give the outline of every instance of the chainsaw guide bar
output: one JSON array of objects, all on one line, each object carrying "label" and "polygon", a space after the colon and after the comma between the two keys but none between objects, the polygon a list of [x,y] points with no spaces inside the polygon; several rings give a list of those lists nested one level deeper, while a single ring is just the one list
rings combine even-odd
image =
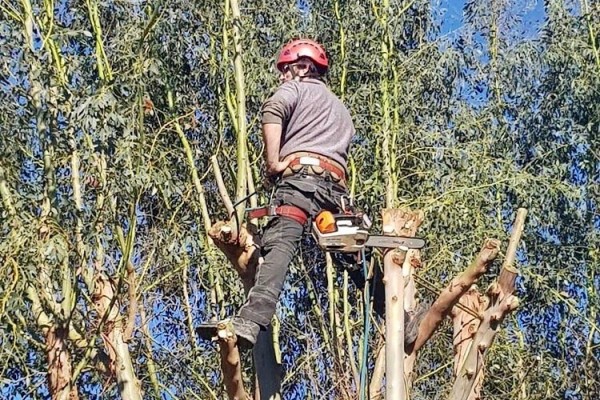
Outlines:
[{"label": "chainsaw guide bar", "polygon": [[371,247],[390,248],[397,248],[402,250],[415,249],[422,249],[426,243],[424,239],[415,237],[392,236],[374,235],[373,236],[369,236],[367,242],[366,240],[365,246]]}]

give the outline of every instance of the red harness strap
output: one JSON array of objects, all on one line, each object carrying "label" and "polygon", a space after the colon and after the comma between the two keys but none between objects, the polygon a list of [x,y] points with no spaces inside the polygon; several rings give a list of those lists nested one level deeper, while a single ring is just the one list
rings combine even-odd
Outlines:
[{"label": "red harness strap", "polygon": [[287,217],[303,225],[307,222],[308,216],[306,212],[300,208],[292,205],[283,205],[278,207],[272,206],[268,206],[257,208],[247,210],[247,215],[249,219],[260,218],[266,216],[280,216]]}]

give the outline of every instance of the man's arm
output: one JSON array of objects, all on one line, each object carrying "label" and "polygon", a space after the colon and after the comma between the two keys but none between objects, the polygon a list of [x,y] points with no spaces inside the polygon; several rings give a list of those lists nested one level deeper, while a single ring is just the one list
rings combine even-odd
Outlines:
[{"label": "man's arm", "polygon": [[282,125],[277,123],[264,123],[262,126],[262,132],[265,145],[265,151],[266,171],[269,176],[278,174],[284,171],[289,166],[289,161],[279,161],[279,154],[281,142],[282,129]]}]

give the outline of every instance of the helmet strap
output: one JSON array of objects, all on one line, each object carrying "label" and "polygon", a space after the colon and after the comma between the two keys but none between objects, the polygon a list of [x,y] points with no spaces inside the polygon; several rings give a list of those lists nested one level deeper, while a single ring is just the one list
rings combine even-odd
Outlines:
[{"label": "helmet strap", "polygon": [[295,80],[300,80],[301,78],[297,73],[296,66],[295,64],[291,64],[289,70],[292,76],[292,79]]},{"label": "helmet strap", "polygon": [[285,71],[290,73],[292,80],[299,81],[305,78],[321,79],[322,75],[312,61],[307,67],[307,72],[303,75],[298,75],[298,62],[295,63],[290,63],[285,66]]}]

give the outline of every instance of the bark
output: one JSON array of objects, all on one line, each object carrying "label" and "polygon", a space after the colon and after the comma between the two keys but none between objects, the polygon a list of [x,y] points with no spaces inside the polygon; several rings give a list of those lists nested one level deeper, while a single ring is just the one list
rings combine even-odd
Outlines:
[{"label": "bark", "polygon": [[403,305],[404,293],[404,280],[401,268],[405,252],[398,253],[391,251],[384,256],[384,273],[386,322],[386,359],[385,366],[386,388],[386,398],[402,400],[406,399],[406,393],[404,377],[404,309]]},{"label": "bark", "polygon": [[[453,319],[454,331],[453,347],[454,353],[454,376],[456,376],[462,367],[473,342],[473,337],[479,328],[480,322],[478,316],[484,310],[485,300],[478,290],[476,285],[472,285],[465,295],[461,297],[461,304],[465,308],[454,307],[451,314]],[[475,381],[475,384],[467,400],[481,400],[480,392],[484,377],[483,370],[481,370]]]},{"label": "bark", "polygon": [[211,158],[211,163],[215,177],[220,196],[228,213],[231,217],[235,210],[232,203],[227,191],[218,163],[217,157],[214,154]]},{"label": "bark", "polygon": [[385,352],[386,354],[385,342],[383,342],[376,353],[377,355],[375,364],[369,388],[369,400],[379,400],[383,398],[382,385],[383,378],[385,373]]},{"label": "bark", "polygon": [[[240,226],[239,236],[232,234],[239,229],[231,227],[236,221],[225,222],[221,221],[213,225],[209,232],[209,236],[213,239],[214,244],[222,251],[238,273],[242,281],[246,294],[254,284],[254,278],[259,262],[259,253],[255,239],[257,235],[255,226],[251,224]],[[253,352],[258,383],[257,390],[261,399],[279,399],[281,367],[277,361],[274,353],[272,336],[266,332],[261,332]],[[244,399],[248,397],[243,386],[239,354],[235,341],[228,332],[219,333],[219,341],[224,384],[230,399]]]},{"label": "bark", "polygon": [[[108,371],[110,362],[107,355],[102,350],[94,348],[90,350],[91,344],[75,328],[71,322],[68,331],[68,338],[71,344],[80,349],[89,351],[87,358],[79,362],[72,375],[71,380],[76,381],[80,371],[90,360],[97,371],[104,374]],[[26,293],[32,304],[32,311],[37,325],[45,336],[47,335],[49,330],[54,326],[54,323],[48,315],[44,311],[38,294],[32,286],[27,286]]]},{"label": "bark", "polygon": [[136,289],[136,276],[132,261],[127,261],[127,274],[128,296],[129,302],[128,307],[127,320],[125,325],[123,339],[124,337],[125,342],[129,342],[132,338],[135,325],[135,320],[138,310],[137,296]]},{"label": "bark", "polygon": [[219,324],[217,333],[221,360],[221,367],[223,374],[224,383],[228,397],[232,400],[252,400],[246,391],[244,387],[242,375],[241,360],[238,346],[237,345],[237,337],[234,332],[233,327],[228,323]]},{"label": "bark", "polygon": [[141,328],[144,335],[144,339],[145,351],[147,355],[147,359],[146,363],[148,370],[148,375],[154,391],[156,398],[161,398],[160,389],[158,376],[154,359],[153,348],[153,343],[155,339],[152,336],[149,325],[145,310],[142,303],[140,303],[139,307],[141,322]]},{"label": "bark", "polygon": [[233,227],[237,225],[235,221],[225,222],[219,221],[210,228],[209,232],[209,236],[213,239],[214,243],[225,255],[239,275],[243,283],[244,287],[247,291],[253,286],[255,274],[259,259],[259,251],[256,243],[257,233],[256,226],[249,224],[244,224],[240,227],[238,236],[233,233],[239,230]]},{"label": "bark", "polygon": [[[412,270],[411,262],[416,252],[411,252],[408,264],[403,267],[407,258],[407,251],[387,251],[384,257],[384,281],[386,297],[385,301],[386,317],[386,342],[385,353],[386,397],[400,400],[408,398],[405,376],[405,358],[404,345],[405,333],[404,329],[405,297],[405,280],[409,283]],[[383,214],[383,228],[384,234],[391,235],[414,236],[424,217],[423,213],[419,211],[414,212],[400,209],[384,209]],[[412,295],[412,300],[407,303],[409,307],[414,306],[414,287],[410,286],[409,290]]]},{"label": "bark", "polygon": [[[236,199],[240,200],[245,198],[247,193],[247,174],[245,169],[248,164],[247,133],[247,126],[246,97],[245,92],[246,88],[242,58],[243,52],[242,46],[241,17],[240,9],[238,0],[228,0],[231,6],[231,11],[232,23],[231,27],[234,46],[234,54],[233,61],[236,92],[236,103],[237,119],[235,125],[237,136],[237,164],[238,166],[236,180]],[[244,218],[246,201],[238,201],[236,212],[239,221]]]},{"label": "bark", "polygon": [[485,357],[499,329],[501,323],[507,315],[518,307],[519,302],[517,297],[513,295],[514,289],[514,284],[518,271],[513,264],[524,226],[527,210],[519,208],[506,254],[498,280],[488,288],[484,305],[488,307],[483,314],[479,328],[475,334],[471,345],[462,367],[458,373],[451,393],[449,398],[453,400],[467,400],[472,393],[477,383],[484,365]]},{"label": "bark", "polygon": [[49,389],[52,400],[75,400],[79,399],[76,386],[71,384],[72,372],[72,368],[71,357],[67,346],[68,334],[68,329],[59,325],[52,325],[46,332],[46,351],[48,359],[48,377]]},{"label": "bark", "polygon": [[344,331],[347,349],[347,352],[354,382],[356,387],[360,387],[360,377],[359,372],[354,354],[354,347],[352,337],[352,326],[350,322],[350,305],[348,293],[349,293],[349,276],[348,271],[344,271],[343,299]]},{"label": "bark", "polygon": [[[417,308],[416,295],[416,289],[414,277],[414,270],[421,266],[421,262],[420,251],[413,250],[409,250],[406,255],[402,268],[402,273],[405,279],[404,300],[404,308],[407,313],[413,315]],[[385,371],[385,342],[377,353],[376,361],[369,390],[371,400],[378,400],[384,397],[381,385]],[[404,368],[404,372],[407,392],[410,393],[414,376],[413,370],[416,359],[416,353],[407,350],[407,346],[405,343]]]},{"label": "bark", "polygon": [[110,360],[110,371],[116,378],[121,398],[129,400],[141,400],[142,398],[140,386],[136,377],[128,347],[124,335],[124,330],[123,321],[119,314],[119,304],[115,290],[115,286],[111,279],[102,273],[98,273],[95,279],[94,292],[92,298],[100,319],[99,323],[102,330],[101,336],[105,344]]},{"label": "bark", "polygon": [[346,359],[344,341],[344,326],[342,322],[343,318],[339,312],[339,293],[336,287],[336,271],[330,254],[326,252],[326,265],[327,285],[329,316],[329,328],[332,335],[332,342],[333,346],[331,347],[333,358],[333,373],[336,378],[337,384],[339,391],[337,395],[339,399],[351,398],[355,396],[350,391],[354,381],[356,385],[360,384],[358,379],[352,381],[352,366],[350,358]]},{"label": "bark", "polygon": [[445,317],[449,315],[453,308],[459,301],[462,295],[466,293],[473,284],[486,272],[488,267],[498,254],[500,242],[494,239],[487,239],[484,244],[478,255],[471,265],[461,274],[457,277],[442,291],[425,316],[419,327],[419,332],[414,345],[410,352],[416,352],[425,344],[442,322]]},{"label": "bark", "polygon": [[[226,222],[220,221],[211,227],[208,234],[212,238],[214,243],[225,255],[240,277],[246,294],[254,284],[254,278],[258,264],[258,250],[254,240],[256,233],[254,225],[243,225],[238,229],[235,221]],[[244,388],[242,379],[241,360],[233,329],[223,325],[218,333],[219,350],[221,357],[221,368],[223,372],[223,383],[229,399],[250,399]],[[273,349],[273,345],[270,335],[266,337],[265,332],[261,332],[253,352],[257,370],[258,390],[262,399],[277,399],[280,383],[279,365],[275,359]]]}]

